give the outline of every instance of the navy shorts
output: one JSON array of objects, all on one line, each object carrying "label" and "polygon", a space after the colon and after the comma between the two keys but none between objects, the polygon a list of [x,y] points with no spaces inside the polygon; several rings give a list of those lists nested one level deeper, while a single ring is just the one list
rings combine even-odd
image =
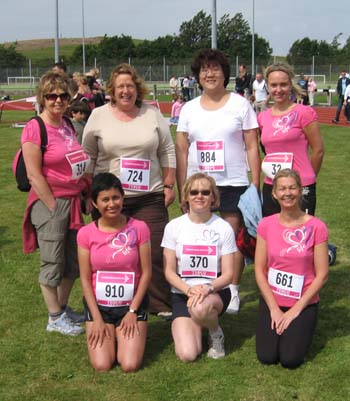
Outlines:
[{"label": "navy shorts", "polygon": [[241,214],[241,213],[238,207],[238,203],[242,194],[247,190],[248,186],[217,186],[220,194],[220,207],[212,211],[218,211],[224,213],[230,213]]},{"label": "navy shorts", "polygon": [[[105,323],[114,325],[116,328],[120,325],[122,320],[128,311],[130,306],[114,307],[109,307],[97,305],[103,319]],[[147,309],[149,301],[147,295],[146,295],[137,311],[137,321],[147,321],[148,319]],[[91,313],[84,298],[83,298],[85,321],[94,321]]]},{"label": "navy shorts", "polygon": [[[172,307],[172,321],[179,317],[186,317],[190,318],[191,317],[187,306],[187,302],[188,298],[185,294],[175,293],[171,293]],[[221,299],[223,303],[223,308],[219,316],[221,316],[226,310],[230,302],[231,298],[231,292],[229,288],[225,288],[217,292]]]}]

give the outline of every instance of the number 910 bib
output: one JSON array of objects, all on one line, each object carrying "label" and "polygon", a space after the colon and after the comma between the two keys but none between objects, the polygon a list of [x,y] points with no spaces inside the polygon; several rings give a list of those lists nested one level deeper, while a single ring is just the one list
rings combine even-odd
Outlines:
[{"label": "number 910 bib", "polygon": [[131,304],[134,294],[135,276],[135,272],[118,272],[98,271],[96,277],[96,301],[98,305],[115,307],[122,306],[126,306]]}]

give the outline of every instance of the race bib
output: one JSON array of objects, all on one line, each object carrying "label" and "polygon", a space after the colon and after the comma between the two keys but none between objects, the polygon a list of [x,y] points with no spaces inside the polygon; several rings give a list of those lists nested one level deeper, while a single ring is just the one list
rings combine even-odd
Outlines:
[{"label": "race bib", "polygon": [[71,168],[72,173],[71,178],[71,180],[79,179],[80,178],[84,175],[86,170],[89,165],[90,161],[90,156],[86,153],[81,149],[81,150],[66,154],[66,158]]},{"label": "race bib", "polygon": [[180,262],[179,271],[181,277],[204,277],[208,278],[213,279],[217,277],[218,264],[217,246],[213,245],[183,245],[181,258]]},{"label": "race bib", "polygon": [[262,170],[266,176],[270,178],[270,179],[274,179],[275,175],[281,170],[287,168],[292,168],[293,162],[293,153],[286,153],[280,152],[282,153],[275,153],[267,154],[264,159],[262,163]]},{"label": "race bib", "polygon": [[135,273],[131,272],[118,272],[98,271],[96,278],[96,301],[98,305],[115,307],[120,306],[126,306],[131,304],[133,298],[135,282]]},{"label": "race bib", "polygon": [[268,276],[268,280],[271,290],[275,293],[286,297],[300,299],[302,292],[303,284],[304,280],[304,276],[291,273],[287,272],[283,272],[272,268],[269,268]]},{"label": "race bib", "polygon": [[224,171],[225,167],[224,162],[224,141],[196,141],[197,153],[197,160],[200,171]]},{"label": "race bib", "polygon": [[121,158],[120,177],[123,189],[138,191],[149,191],[150,187],[150,160],[145,159],[141,159]]}]

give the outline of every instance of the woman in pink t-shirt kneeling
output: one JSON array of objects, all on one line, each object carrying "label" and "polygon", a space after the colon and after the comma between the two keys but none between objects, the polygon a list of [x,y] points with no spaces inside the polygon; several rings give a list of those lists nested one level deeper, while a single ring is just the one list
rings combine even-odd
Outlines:
[{"label": "woman in pink t-shirt kneeling", "polygon": [[283,169],[277,173],[273,182],[272,196],[278,201],[281,208],[281,212],[262,219],[257,230],[257,243],[255,257],[255,276],[262,295],[259,306],[258,320],[256,336],[256,348],[258,360],[265,364],[275,364],[280,362],[285,368],[296,368],[302,363],[311,344],[316,324],[319,298],[318,293],[327,280],[329,270],[328,265],[328,231],[326,225],[318,219],[305,213],[300,207],[302,192],[302,185],[300,176],[296,171],[289,169]]},{"label": "woman in pink t-shirt kneeling", "polygon": [[[98,219],[84,227],[78,232],[78,253],[81,282],[84,298],[86,324],[87,344],[91,364],[96,370],[103,371],[111,369],[117,360],[124,372],[132,372],[138,370],[142,363],[146,340],[147,328],[147,310],[148,298],[146,294],[151,278],[151,261],[150,232],[148,226],[142,221],[127,217],[122,214],[124,192],[120,180],[114,175],[110,173],[100,173],[94,177],[91,194],[94,206],[100,215]],[[119,345],[116,350],[116,339]]]}]

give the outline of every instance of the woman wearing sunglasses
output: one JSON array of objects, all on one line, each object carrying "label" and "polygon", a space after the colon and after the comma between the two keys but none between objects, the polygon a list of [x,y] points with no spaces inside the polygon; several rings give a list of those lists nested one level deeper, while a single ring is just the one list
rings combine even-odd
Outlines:
[{"label": "woman wearing sunglasses", "polygon": [[42,152],[41,145],[41,130],[37,120],[30,120],[24,128],[21,139],[24,160],[27,170],[27,175],[31,185],[24,218],[23,231],[24,253],[34,252],[39,246],[40,254],[40,265],[39,281],[42,293],[49,315],[47,327],[47,331],[53,331],[68,335],[78,335],[85,331],[78,323],[81,317],[66,306],[74,281],[79,275],[77,257],[76,234],[83,222],[81,212],[80,202],[81,194],[88,189],[88,180],[83,176],[90,160],[77,140],[74,130],[68,119],[63,117],[71,97],[68,77],[62,74],[50,72],[42,76],[37,91],[37,98],[41,111],[40,116],[45,126],[47,134],[47,145]]},{"label": "woman wearing sunglasses", "polygon": [[210,211],[220,205],[219,194],[213,178],[202,173],[196,173],[187,180],[182,190],[182,208],[187,210],[187,213],[171,221],[166,227],[162,243],[164,250],[164,269],[166,278],[172,287],[172,333],[175,345],[175,352],[180,360],[187,362],[195,360],[202,353],[202,328],[209,329],[209,348],[207,356],[214,359],[225,357],[224,340],[224,335],[219,323],[219,316],[224,313],[230,301],[231,297],[229,286],[233,276],[236,247],[234,232],[230,224]]}]

